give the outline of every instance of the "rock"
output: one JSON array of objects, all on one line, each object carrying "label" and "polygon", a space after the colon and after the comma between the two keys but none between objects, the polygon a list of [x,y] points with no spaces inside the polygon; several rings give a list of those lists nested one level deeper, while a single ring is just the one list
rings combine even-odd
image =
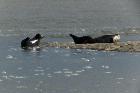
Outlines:
[{"label": "rock", "polygon": [[46,47],[51,47],[64,48],[79,49],[88,49],[99,50],[112,51],[127,52],[140,52],[140,41],[129,41],[125,42],[119,42],[115,44],[116,43],[102,43],[88,44],[75,44],[71,42],[51,42],[53,43],[49,42],[46,44],[45,43],[45,47],[48,46]]}]

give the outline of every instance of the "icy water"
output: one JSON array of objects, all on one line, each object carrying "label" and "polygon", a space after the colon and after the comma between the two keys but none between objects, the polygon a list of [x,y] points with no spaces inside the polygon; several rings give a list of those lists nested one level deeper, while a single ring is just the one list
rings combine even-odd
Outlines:
[{"label": "icy water", "polygon": [[119,33],[121,36],[121,41],[140,40],[140,23],[139,0],[73,0],[0,0],[0,93],[140,93],[140,53],[123,52],[119,52],[111,51],[113,52],[91,50],[83,49],[67,49],[59,48],[45,47],[37,51],[32,50],[28,51],[22,50],[20,47],[20,43],[22,39],[28,36],[33,37],[36,33],[40,33],[46,37],[42,41],[43,44],[47,42],[72,42],[72,40],[67,34],[72,33],[80,36],[83,35],[90,35],[94,37],[106,34]]}]

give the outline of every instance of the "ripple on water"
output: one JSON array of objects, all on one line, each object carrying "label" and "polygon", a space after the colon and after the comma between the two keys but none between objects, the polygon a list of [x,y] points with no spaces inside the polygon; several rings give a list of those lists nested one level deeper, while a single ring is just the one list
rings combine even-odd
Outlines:
[{"label": "ripple on water", "polygon": [[86,62],[90,62],[90,60],[86,58],[80,58]]},{"label": "ripple on water", "polygon": [[109,69],[111,67],[103,65],[101,67],[105,69]]},{"label": "ripple on water", "polygon": [[47,77],[51,78],[52,76],[52,74],[47,74]]},{"label": "ripple on water", "polygon": [[92,69],[94,67],[90,66],[86,66],[82,68],[88,69]]},{"label": "ripple on water", "polygon": [[24,69],[21,67],[16,68],[19,70],[20,70]]},{"label": "ripple on water", "polygon": [[18,76],[10,75],[7,77],[15,79],[25,79],[27,77],[23,76]]},{"label": "ripple on water", "polygon": [[69,54],[65,54],[66,57],[69,57],[71,55]]},{"label": "ripple on water", "polygon": [[44,76],[45,75],[44,71],[46,70],[42,69],[44,68],[39,66],[35,69],[34,70],[35,74],[33,75],[38,76]]},{"label": "ripple on water", "polygon": [[63,71],[70,70],[66,68],[62,70],[65,70]]},{"label": "ripple on water", "polygon": [[71,75],[69,74],[65,74],[66,77],[71,77]]},{"label": "ripple on water", "polygon": [[80,49],[76,49],[77,52],[82,52],[82,50]]},{"label": "ripple on water", "polygon": [[114,53],[110,53],[110,56],[114,56],[116,54]]},{"label": "ripple on water", "polygon": [[11,48],[7,51],[17,51],[17,48]]},{"label": "ripple on water", "polygon": [[111,74],[113,72],[108,72],[110,71],[104,73],[108,74]]},{"label": "ripple on water", "polygon": [[1,82],[4,80],[0,79],[0,83]]},{"label": "ripple on water", "polygon": [[0,72],[3,74],[4,74],[8,73],[5,71]]},{"label": "ripple on water", "polygon": [[74,72],[70,71],[64,71],[64,74],[72,74]]},{"label": "ripple on water", "polygon": [[7,55],[6,59],[13,59],[15,58],[11,55]]},{"label": "ripple on water", "polygon": [[44,52],[48,52],[48,50],[44,48],[44,49],[41,50]]},{"label": "ripple on water", "polygon": [[16,88],[20,89],[24,89],[29,87],[22,85],[17,86]]},{"label": "ripple on water", "polygon": [[54,74],[60,74],[64,72],[61,71],[58,71],[54,72]]},{"label": "ripple on water", "polygon": [[55,49],[54,52],[56,53],[60,53],[58,52],[60,51]]},{"label": "ripple on water", "polygon": [[132,79],[133,81],[137,79],[135,78]]},{"label": "ripple on water", "polygon": [[79,76],[81,74],[77,73],[73,73],[70,75],[75,76]]},{"label": "ripple on water", "polygon": [[85,71],[84,69],[75,71],[77,73],[81,73]]},{"label": "ripple on water", "polygon": [[42,69],[36,69],[33,71],[38,72],[44,72],[44,70]]},{"label": "ripple on water", "polygon": [[123,80],[125,78],[122,77],[120,77],[115,79],[119,80]]}]

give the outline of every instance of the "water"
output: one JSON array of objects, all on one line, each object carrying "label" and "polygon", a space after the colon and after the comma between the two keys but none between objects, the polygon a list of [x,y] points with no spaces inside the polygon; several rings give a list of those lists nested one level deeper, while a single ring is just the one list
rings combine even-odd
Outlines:
[{"label": "water", "polygon": [[46,47],[38,51],[25,51],[20,48],[20,43],[22,39],[28,36],[32,37],[38,32],[47,37],[42,40],[42,43],[51,42],[72,42],[72,40],[67,34],[72,33],[80,36],[83,35],[90,35],[93,37],[99,36],[105,34],[120,33],[122,42],[132,40],[140,40],[139,33],[140,35],[140,29],[139,25],[140,23],[139,14],[140,16],[139,7],[139,1],[137,0],[130,1],[128,0],[89,0],[23,0],[0,0],[0,44],[1,42],[0,51],[1,51],[0,58],[0,92],[3,93],[140,93],[140,74],[139,70],[140,64],[139,62],[140,58],[140,53],[122,52],[111,52],[101,51],[82,49],[70,49],[56,48]]}]

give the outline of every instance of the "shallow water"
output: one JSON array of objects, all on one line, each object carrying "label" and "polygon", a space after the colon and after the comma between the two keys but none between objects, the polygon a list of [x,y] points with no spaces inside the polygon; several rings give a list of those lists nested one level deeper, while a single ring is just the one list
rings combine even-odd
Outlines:
[{"label": "shallow water", "polygon": [[[0,47],[1,54],[0,57],[0,91],[3,93],[28,93],[26,92],[35,93],[91,93],[128,93],[139,93],[140,77],[139,67],[140,53],[120,52],[111,52],[101,51],[82,49],[73,49],[51,48],[43,48],[39,51],[33,51],[35,50],[28,51],[20,49],[20,40],[16,40],[20,38],[20,35],[7,34],[0,37],[0,41],[2,45]],[[70,41],[69,37],[66,41]]]},{"label": "shallow water", "polygon": [[20,47],[20,43],[22,39],[28,36],[32,37],[39,32],[45,36],[41,43],[52,42],[72,42],[72,40],[67,34],[72,33],[80,36],[83,35],[89,35],[93,37],[99,36],[105,34],[120,33],[122,42],[132,40],[140,40],[140,30],[139,23],[140,25],[139,12],[139,1],[135,0],[131,1],[125,0],[99,0],[101,1],[93,0],[68,0],[28,0],[1,0],[0,3],[0,53],[0,93],[140,93],[140,74],[139,70],[140,64],[139,62],[140,58],[140,53],[122,52],[111,52],[101,51],[82,49],[68,49],[45,47],[39,50],[24,51]]}]

